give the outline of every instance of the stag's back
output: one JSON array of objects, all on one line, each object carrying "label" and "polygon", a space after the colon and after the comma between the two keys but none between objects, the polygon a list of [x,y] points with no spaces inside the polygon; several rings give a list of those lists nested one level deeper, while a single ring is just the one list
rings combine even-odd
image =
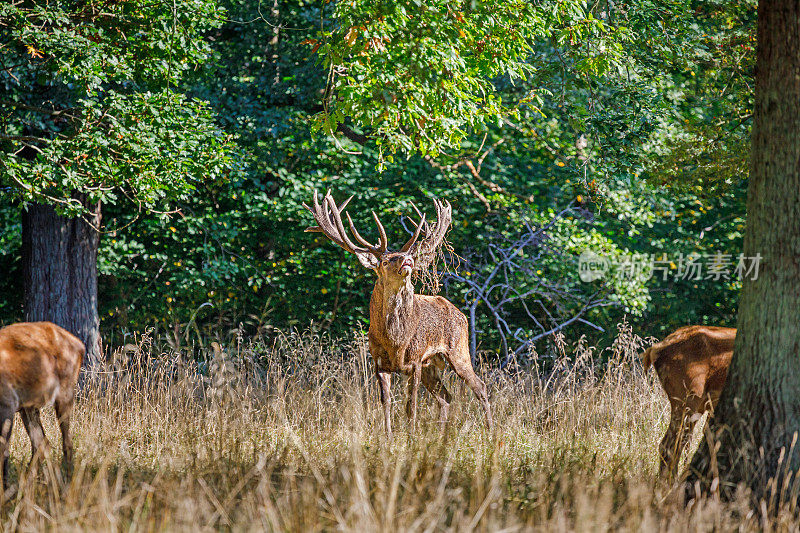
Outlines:
[{"label": "stag's back", "polygon": [[85,352],[85,348],[82,342],[66,330],[50,322],[15,323],[0,329],[0,399],[8,399],[6,395],[12,395],[21,407],[42,407],[51,403],[60,390],[73,389],[76,383]]},{"label": "stag's back", "polygon": [[729,328],[706,326],[688,326],[677,330],[642,354],[642,362],[645,370],[653,366],[668,397],[673,404],[688,401],[692,409],[702,412],[704,403],[710,399],[713,406],[719,398],[725,383],[732,356],[736,332],[736,328]]}]

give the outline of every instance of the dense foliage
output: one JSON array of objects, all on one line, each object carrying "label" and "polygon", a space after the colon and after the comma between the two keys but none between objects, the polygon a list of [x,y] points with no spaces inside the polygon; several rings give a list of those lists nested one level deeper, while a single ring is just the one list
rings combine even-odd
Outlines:
[{"label": "dense foliage", "polygon": [[4,95],[0,108],[3,131],[2,181],[11,186],[4,191],[13,199],[52,202],[68,214],[80,214],[82,206],[75,192],[86,194],[89,201],[117,202],[124,198],[141,208],[161,209],[166,198],[187,196],[204,177],[218,178],[225,167],[225,134],[216,127],[207,104],[172,90],[187,71],[205,60],[211,49],[199,34],[219,24],[221,10],[211,1],[189,0],[173,4],[124,1],[108,5],[67,1],[43,3],[11,3],[0,8],[3,30],[1,79]]},{"label": "dense foliage", "polygon": [[[730,324],[734,315],[737,280],[676,280],[677,264],[667,277],[579,281],[577,259],[585,248],[617,259],[635,254],[666,254],[671,260],[688,253],[740,253],[751,90],[755,9],[752,3],[629,0],[622,2],[504,2],[348,2],[332,3],[181,0],[177,4],[128,0],[101,8],[82,2],[23,3],[0,8],[3,27],[0,72],[4,93],[0,103],[3,203],[0,209],[0,262],[4,272],[15,272],[19,262],[18,212],[26,200],[53,201],[66,208],[77,189],[103,198],[106,232],[101,240],[100,303],[104,329],[157,327],[181,337],[208,326],[267,330],[280,327],[350,328],[365,323],[371,275],[337,247],[303,231],[311,219],[301,206],[317,190],[332,188],[339,198],[355,194],[350,210],[359,228],[372,232],[370,210],[377,211],[396,243],[402,239],[401,217],[410,213],[409,199],[429,210],[431,196],[449,198],[454,206],[453,248],[462,255],[486,252],[491,244],[516,238],[524,221],[544,226],[562,209],[573,206],[580,214],[560,221],[548,234],[550,250],[536,275],[573,292],[575,300],[547,303],[548,310],[567,317],[597,292],[616,304],[591,310],[591,322],[609,330],[625,315],[637,317],[645,331],[656,333],[690,322]],[[20,317],[19,276],[0,278],[2,321]],[[479,308],[484,350],[500,349],[488,314]],[[454,286],[448,295],[463,306],[467,288]],[[510,313],[515,327],[533,329],[522,314]],[[571,334],[597,331],[575,323]]]}]

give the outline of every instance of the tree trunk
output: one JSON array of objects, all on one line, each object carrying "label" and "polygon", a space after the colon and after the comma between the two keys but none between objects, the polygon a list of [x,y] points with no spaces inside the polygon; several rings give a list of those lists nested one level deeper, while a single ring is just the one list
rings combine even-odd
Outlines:
[{"label": "tree trunk", "polygon": [[[22,249],[24,284],[24,308],[26,321],[51,321],[73,333],[85,344],[87,352],[84,365],[90,368],[95,366],[102,356],[97,303],[97,254],[99,243],[99,233],[82,218],[68,218],[58,215],[51,206],[33,203],[23,212],[22,227],[23,244]],[[101,215],[99,203],[90,207],[93,226],[99,226]]]},{"label": "tree trunk", "polygon": [[744,256],[762,256],[757,280],[744,280],[738,315],[738,329],[733,358],[726,386],[702,445],[692,463],[692,481],[699,479],[707,486],[718,475],[722,492],[730,494],[736,484],[746,483],[758,497],[770,491],[769,481],[782,483],[787,473],[800,469],[800,443],[795,443],[800,429],[800,136],[800,0],[760,0],[758,10],[758,40],[754,117]]}]

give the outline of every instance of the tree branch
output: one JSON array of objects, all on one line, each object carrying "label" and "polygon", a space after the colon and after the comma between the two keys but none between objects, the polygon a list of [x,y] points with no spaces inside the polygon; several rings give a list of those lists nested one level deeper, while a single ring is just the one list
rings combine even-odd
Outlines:
[{"label": "tree branch", "polygon": [[46,114],[52,116],[57,116],[65,114],[69,111],[68,109],[62,110],[52,110],[40,107],[22,103],[11,100],[2,99],[0,101],[0,105],[6,105],[17,108],[36,112],[42,114]]},{"label": "tree branch", "polygon": [[[522,232],[514,239],[504,239],[490,243],[487,248],[479,252],[466,253],[461,266],[468,274],[461,274],[457,271],[450,271],[445,274],[445,286],[449,288],[451,282],[455,281],[468,287],[463,298],[472,318],[479,306],[484,305],[486,318],[492,322],[499,338],[502,352],[501,369],[536,341],[561,331],[573,324],[582,323],[596,329],[603,330],[584,318],[589,310],[614,304],[596,293],[586,297],[572,291],[569,285],[553,284],[541,278],[536,272],[543,253],[558,253],[549,247],[547,231],[575,208],[569,207],[559,212],[541,226],[524,223]],[[509,342],[514,342],[515,346],[509,346]]]},{"label": "tree branch", "polygon": [[348,139],[362,146],[366,145],[369,141],[370,137],[366,135],[357,132],[351,129],[350,127],[340,123],[337,128],[337,132],[341,133]]},{"label": "tree branch", "polygon": [[0,134],[0,140],[15,141],[28,143],[31,142],[43,142],[45,143],[50,141],[45,138],[38,137],[32,136],[14,136],[10,135]]}]

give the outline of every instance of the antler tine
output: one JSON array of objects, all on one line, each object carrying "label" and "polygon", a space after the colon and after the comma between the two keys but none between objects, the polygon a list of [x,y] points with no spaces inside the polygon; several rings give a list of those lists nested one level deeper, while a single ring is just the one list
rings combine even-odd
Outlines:
[{"label": "antler tine", "polygon": [[[420,219],[425,218],[423,214],[414,203],[415,202],[411,201],[409,203],[416,213],[420,218]],[[426,236],[429,231],[429,227],[425,227],[422,229],[424,229]]]},{"label": "antler tine", "polygon": [[315,189],[313,200],[313,209],[303,202],[303,206],[311,212],[318,225],[307,228],[305,231],[310,232],[318,232],[323,234],[336,244],[349,252],[357,254],[370,253],[370,250],[356,246],[349,240],[341,224],[340,213],[351,199],[346,201],[338,208],[329,190],[320,204],[318,192]]},{"label": "antler tine", "polygon": [[358,252],[371,252],[371,250],[357,246],[349,239],[347,235],[341,219],[341,212],[335,203],[332,196],[325,197],[330,210],[331,208],[330,219],[333,223],[338,231],[338,236],[346,246],[348,250],[355,253]]},{"label": "antler tine", "polygon": [[[313,209],[304,202],[301,204],[304,208],[311,212],[318,224],[321,224],[318,218],[318,214],[321,208],[319,202],[318,198],[318,194],[315,189],[313,199],[314,208]],[[319,232],[324,233],[323,229],[320,225],[308,227],[303,231],[308,232]]]},{"label": "antler tine", "polygon": [[[375,246],[362,237],[355,227],[349,214],[344,210],[354,196],[351,196],[340,205],[336,203],[329,189],[320,203],[318,191],[314,190],[313,208],[304,203],[302,205],[311,212],[318,225],[309,227],[305,231],[322,233],[336,244],[348,251],[357,254],[371,254],[379,258],[387,250],[388,244],[388,239],[384,228],[376,214],[372,212],[373,217],[378,227],[380,235],[380,243]],[[343,212],[347,218],[348,225],[355,238],[361,246],[354,244],[348,236],[341,217]]]},{"label": "antler tine", "polygon": [[415,202],[411,201],[409,203],[419,217],[422,217],[423,215],[421,212],[414,203]]},{"label": "antler tine", "polygon": [[[318,200],[318,195],[316,189],[314,192],[314,203],[315,207],[319,207]],[[313,215],[315,211],[304,202],[302,202],[302,206],[306,209],[310,211]]]},{"label": "antler tine", "polygon": [[402,246],[401,252],[405,253],[412,247],[417,240],[423,227],[426,225],[426,215],[422,213],[422,217],[420,222],[417,226],[415,231],[411,238],[407,241],[403,247]]},{"label": "antler tine", "polygon": [[451,218],[452,209],[449,201],[445,200],[434,199],[434,203],[437,213],[437,221],[433,232],[438,236],[440,233],[442,237],[447,230],[451,222]]},{"label": "antler tine", "polygon": [[383,226],[378,217],[374,211],[372,211],[372,216],[378,228],[380,236],[380,241],[379,248],[382,253],[386,251],[388,247],[388,240],[386,232]]},{"label": "antler tine", "polygon": [[[415,235],[417,238],[417,233],[424,229],[425,234],[423,238],[414,243],[414,237],[410,245],[407,243],[409,249],[418,257],[417,261],[416,268],[421,269],[425,269],[435,257],[435,252],[445,238],[447,232],[452,220],[452,209],[450,203],[445,200],[433,199],[434,206],[436,210],[436,220],[434,224],[427,223],[424,216],[417,228]],[[420,211],[415,208],[418,213]]]},{"label": "antler tine", "polygon": [[353,199],[354,195],[351,195],[350,197],[341,204],[342,205],[338,207],[338,212],[341,214],[346,207],[352,199]]},{"label": "antler tine", "polygon": [[374,245],[370,243],[360,235],[360,234],[356,229],[349,214],[350,213],[345,213],[347,218],[349,227],[354,236],[359,243],[369,248],[373,253],[377,255],[381,255],[385,250],[382,251],[379,246]]}]

